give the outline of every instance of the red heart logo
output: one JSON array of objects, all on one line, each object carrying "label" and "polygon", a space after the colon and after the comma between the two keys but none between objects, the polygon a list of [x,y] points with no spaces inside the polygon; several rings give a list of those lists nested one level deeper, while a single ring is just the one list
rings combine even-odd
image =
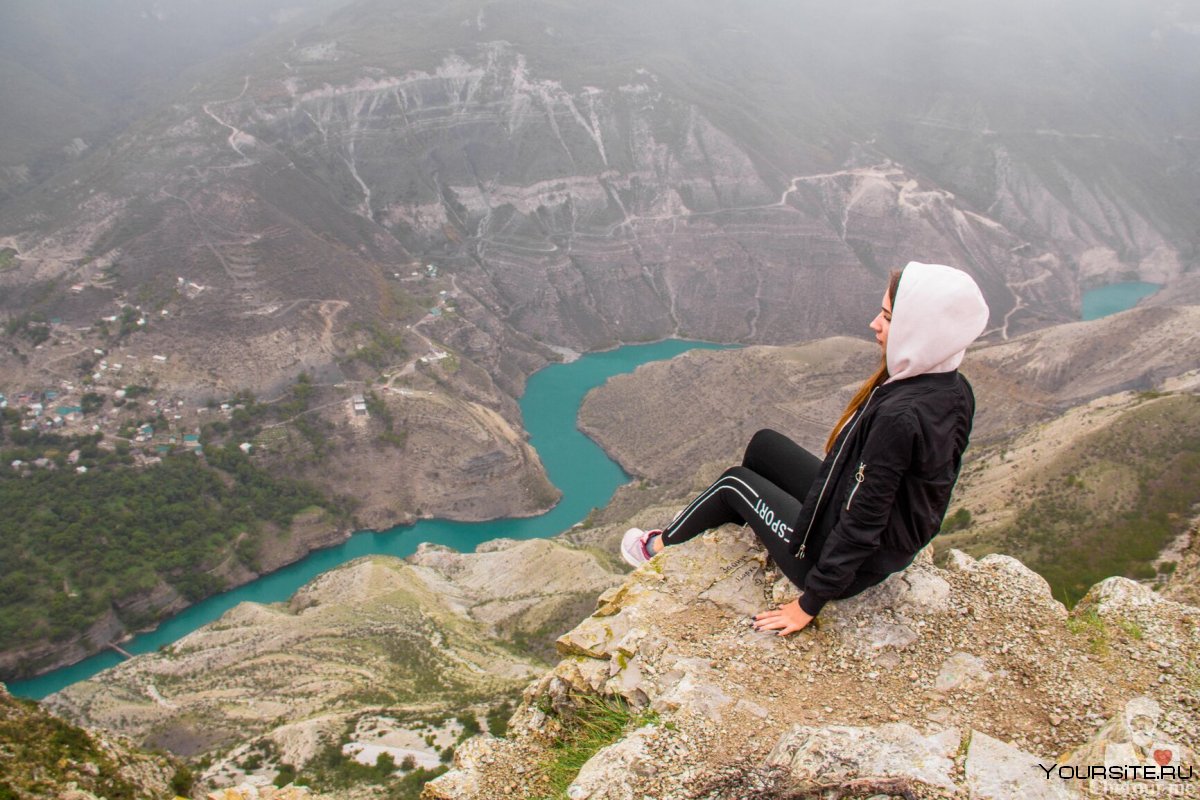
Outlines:
[{"label": "red heart logo", "polygon": [[1165,766],[1169,764],[1172,758],[1172,751],[1168,750],[1154,750],[1153,755],[1156,762],[1161,766]]}]

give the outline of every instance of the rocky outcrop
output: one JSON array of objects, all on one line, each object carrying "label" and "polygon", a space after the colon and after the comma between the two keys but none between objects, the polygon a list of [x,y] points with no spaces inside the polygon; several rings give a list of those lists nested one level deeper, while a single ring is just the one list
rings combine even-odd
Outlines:
[{"label": "rocky outcrop", "polygon": [[522,541],[499,539],[484,542],[472,553],[458,553],[446,547],[422,544],[410,559],[422,583],[439,596],[444,603],[466,615],[501,640],[513,642],[531,656],[551,663],[555,657],[554,640],[593,608],[597,596],[620,579],[617,566],[587,546],[573,546],[560,538]]},{"label": "rocky outcrop", "polygon": [[[748,623],[753,612],[794,597],[794,588],[770,566],[750,532],[729,526],[662,553],[600,599],[595,613],[559,640],[564,660],[529,687],[504,739],[481,737],[460,748],[454,770],[428,785],[425,798],[537,797],[545,786],[544,770],[583,696],[621,697],[643,724],[594,754],[566,791],[571,800],[633,798],[847,797],[1058,798],[1100,796],[1105,791],[1158,791],[1169,784],[1186,793],[1198,784],[1182,780],[1196,750],[1200,696],[1193,669],[1200,652],[1200,609],[1172,602],[1125,578],[1112,578],[1096,586],[1072,613],[1052,598],[1044,580],[1012,558],[992,555],[978,561],[954,550],[940,569],[925,550],[909,568],[857,597],[829,604],[815,625],[789,639],[755,631]],[[1110,771],[1084,780],[1098,764]]]}]

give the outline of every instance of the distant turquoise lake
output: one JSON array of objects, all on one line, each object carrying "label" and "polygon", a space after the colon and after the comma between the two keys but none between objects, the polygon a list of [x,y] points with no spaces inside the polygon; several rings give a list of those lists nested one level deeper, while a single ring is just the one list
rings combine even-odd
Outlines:
[{"label": "distant turquoise lake", "polygon": [[1081,320],[1086,321],[1098,319],[1133,308],[1141,299],[1153,294],[1163,287],[1159,284],[1140,282],[1123,282],[1102,287],[1083,293],[1081,300]]},{"label": "distant turquoise lake", "polygon": [[[588,354],[569,364],[552,364],[531,376],[520,404],[526,428],[551,481],[562,491],[562,500],[550,511],[538,517],[469,523],[432,519],[382,532],[366,531],[357,533],[341,545],[312,553],[304,559],[246,585],[206,599],[121,646],[132,654],[150,653],[215,620],[241,602],[271,603],[284,601],[318,575],[354,559],[379,553],[403,558],[413,553],[420,542],[431,542],[470,552],[482,542],[497,538],[528,539],[556,535],[584,519],[592,509],[604,506],[629,476],[576,426],[577,412],[586,393],[612,376],[629,372],[641,364],[668,359],[692,349],[724,349],[725,345],[671,339],[649,344],[625,346],[611,351]],[[29,680],[7,685],[13,695],[39,699],[118,664],[122,659],[117,653],[106,651],[81,662]]]}]

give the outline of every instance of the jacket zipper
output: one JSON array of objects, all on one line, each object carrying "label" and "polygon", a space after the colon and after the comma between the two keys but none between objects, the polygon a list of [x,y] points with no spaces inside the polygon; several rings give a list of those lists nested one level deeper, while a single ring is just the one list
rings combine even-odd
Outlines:
[{"label": "jacket zipper", "polygon": [[850,510],[853,499],[859,488],[865,479],[865,462],[861,462],[855,475],[855,484],[851,491],[846,504],[846,511]]},{"label": "jacket zipper", "polygon": [[816,505],[797,554],[797,558],[803,558],[806,551],[807,540],[820,510],[822,500],[829,483],[833,476],[840,456],[854,429],[863,417],[870,403],[879,387],[875,387],[870,394],[857,415],[846,432],[835,456],[829,472],[819,494]]}]

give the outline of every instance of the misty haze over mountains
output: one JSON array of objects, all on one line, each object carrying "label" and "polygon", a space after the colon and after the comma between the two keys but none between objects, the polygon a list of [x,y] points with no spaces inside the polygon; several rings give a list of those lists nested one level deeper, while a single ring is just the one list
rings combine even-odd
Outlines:
[{"label": "misty haze over mountains", "polygon": [[7,113],[0,134],[0,201],[39,183],[86,152],[118,136],[133,120],[171,98],[172,91],[187,87],[187,71],[253,41],[257,36],[304,18],[304,12],[333,7],[333,2],[300,3],[272,0],[242,2],[169,0],[165,2],[63,0],[49,3],[30,0],[13,0],[0,9],[0,93]]},{"label": "misty haze over mountains", "polygon": [[6,311],[40,309],[81,326],[95,321],[100,308],[135,290],[164,305],[179,274],[212,289],[182,317],[172,339],[205,340],[235,328],[247,331],[243,357],[187,353],[197,371],[248,380],[247,362],[269,362],[258,388],[336,360],[304,351],[275,359],[261,341],[282,327],[316,335],[320,300],[349,302],[338,324],[388,323],[379,282],[432,260],[456,275],[496,320],[484,323],[583,350],[675,334],[727,341],[780,342],[859,330],[858,311],[888,269],[915,257],[963,265],[984,285],[1000,335],[1076,318],[1080,291],[1117,280],[1143,278],[1193,297],[1200,205],[1195,187],[1200,164],[1200,17],[1185,3],[860,3],[842,10],[815,3],[655,3],[364,2],[263,3],[116,3],[105,14],[61,4],[8,6],[6,73],[26,80],[4,125],[0,238],[20,256],[0,277]]}]

